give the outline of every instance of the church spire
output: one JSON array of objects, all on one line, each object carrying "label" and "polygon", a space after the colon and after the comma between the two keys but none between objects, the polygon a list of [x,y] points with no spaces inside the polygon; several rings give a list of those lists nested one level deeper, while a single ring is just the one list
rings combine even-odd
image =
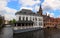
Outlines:
[{"label": "church spire", "polygon": [[40,3],[40,7],[38,13],[38,14],[42,15],[42,8]]}]

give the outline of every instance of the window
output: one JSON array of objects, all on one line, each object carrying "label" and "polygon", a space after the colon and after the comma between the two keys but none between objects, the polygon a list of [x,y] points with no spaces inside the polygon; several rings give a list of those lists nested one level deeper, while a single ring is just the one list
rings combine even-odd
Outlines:
[{"label": "window", "polygon": [[28,20],[28,17],[26,17],[26,20]]},{"label": "window", "polygon": [[43,20],[39,18],[39,21],[41,21]]},{"label": "window", "polygon": [[31,16],[30,19],[31,21]]},{"label": "window", "polygon": [[39,23],[40,27],[42,24],[40,21]]},{"label": "window", "polygon": [[34,19],[37,21],[37,18]]},{"label": "window", "polygon": [[19,17],[19,20],[21,20],[21,17]]},{"label": "window", "polygon": [[34,17],[33,20],[34,22]]},{"label": "window", "polygon": [[26,17],[23,17],[23,21],[24,19]]}]

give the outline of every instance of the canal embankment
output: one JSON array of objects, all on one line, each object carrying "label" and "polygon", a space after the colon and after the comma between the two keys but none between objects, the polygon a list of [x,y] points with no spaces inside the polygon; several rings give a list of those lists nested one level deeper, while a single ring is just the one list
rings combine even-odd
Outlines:
[{"label": "canal embankment", "polygon": [[37,27],[25,28],[22,27],[18,28],[20,27],[16,27],[13,29],[13,33],[20,33],[32,31],[43,29],[41,27]]}]

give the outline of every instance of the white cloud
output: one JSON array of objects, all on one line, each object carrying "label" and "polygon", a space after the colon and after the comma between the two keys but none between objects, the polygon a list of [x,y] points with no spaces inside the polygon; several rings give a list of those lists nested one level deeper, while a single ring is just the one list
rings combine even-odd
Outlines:
[{"label": "white cloud", "polygon": [[0,11],[0,14],[5,17],[5,20],[13,20],[11,19],[15,18],[15,12],[16,14],[17,10],[11,8],[5,7],[4,9]]},{"label": "white cloud", "polygon": [[51,13],[47,12],[47,17],[49,14],[50,17],[54,17],[54,13]]},{"label": "white cloud", "polygon": [[5,8],[6,12],[11,13],[16,13],[17,10],[12,8],[6,7]]},{"label": "white cloud", "polygon": [[21,7],[20,10],[23,9],[28,9],[33,10],[33,8],[29,7]]},{"label": "white cloud", "polygon": [[58,15],[57,16],[53,14],[56,14],[52,11],[59,10],[60,10],[60,0],[46,0],[42,3],[43,11],[48,12],[49,12],[50,16],[53,17],[57,17]]},{"label": "white cloud", "polygon": [[[21,7],[25,9],[29,9],[34,10],[32,9],[37,10],[38,10],[38,7],[36,5],[34,8],[34,5],[40,4],[40,0],[19,0],[19,4],[23,5]],[[28,6],[30,7],[25,7]]]},{"label": "white cloud", "polygon": [[40,1],[39,0],[33,1],[35,0],[19,0],[19,3],[23,5],[21,6],[28,6],[26,5],[32,6],[38,3],[40,3]]},{"label": "white cloud", "polygon": [[14,14],[18,11],[17,10],[10,8],[7,7],[5,8],[6,14],[4,14],[5,20],[11,20],[16,17],[15,16]]},{"label": "white cloud", "polygon": [[0,0],[0,9],[6,7],[8,2],[7,0]]},{"label": "white cloud", "polygon": [[10,0],[0,0],[0,9],[2,7],[6,7],[9,1],[10,3]]},{"label": "white cloud", "polygon": [[50,13],[50,17],[54,17],[54,13]]},{"label": "white cloud", "polygon": [[0,14],[3,15],[5,14],[2,12],[5,12],[5,9],[3,9],[7,6],[8,0],[0,0]]},{"label": "white cloud", "polygon": [[9,1],[10,0],[0,0],[0,11],[3,10],[4,10],[4,9],[7,5]]},{"label": "white cloud", "polygon": [[60,0],[45,0],[43,4],[43,7],[48,6],[52,8],[53,9],[60,9]]},{"label": "white cloud", "polygon": [[5,20],[10,20],[15,19],[15,16],[11,14],[4,14]]},{"label": "white cloud", "polygon": [[5,18],[5,20],[10,20],[16,17],[13,15],[15,14],[17,10],[7,7],[8,2],[10,2],[10,0],[0,0],[0,15],[4,16]]},{"label": "white cloud", "polygon": [[39,6],[37,4],[34,8],[35,11],[39,11]]}]

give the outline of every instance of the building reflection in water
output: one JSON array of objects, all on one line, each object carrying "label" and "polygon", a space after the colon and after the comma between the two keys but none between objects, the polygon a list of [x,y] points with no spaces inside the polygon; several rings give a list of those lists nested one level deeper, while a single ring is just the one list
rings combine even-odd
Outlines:
[{"label": "building reflection in water", "polygon": [[49,29],[45,28],[47,29],[40,30],[29,32],[24,33],[16,34],[13,35],[14,38],[60,38],[60,29],[50,28]]},{"label": "building reflection in water", "polygon": [[28,32],[24,33],[16,34],[13,35],[14,38],[44,38],[44,31],[42,30],[38,30],[36,31]]},{"label": "building reflection in water", "polygon": [[46,29],[48,28],[39,30],[28,32],[16,34],[13,34],[13,31],[11,27],[6,27],[1,30],[0,31],[0,38],[60,38],[60,29],[52,28]]},{"label": "building reflection in water", "polygon": [[60,38],[60,29],[52,28],[48,28],[50,29],[44,29],[44,37],[47,38]]}]

